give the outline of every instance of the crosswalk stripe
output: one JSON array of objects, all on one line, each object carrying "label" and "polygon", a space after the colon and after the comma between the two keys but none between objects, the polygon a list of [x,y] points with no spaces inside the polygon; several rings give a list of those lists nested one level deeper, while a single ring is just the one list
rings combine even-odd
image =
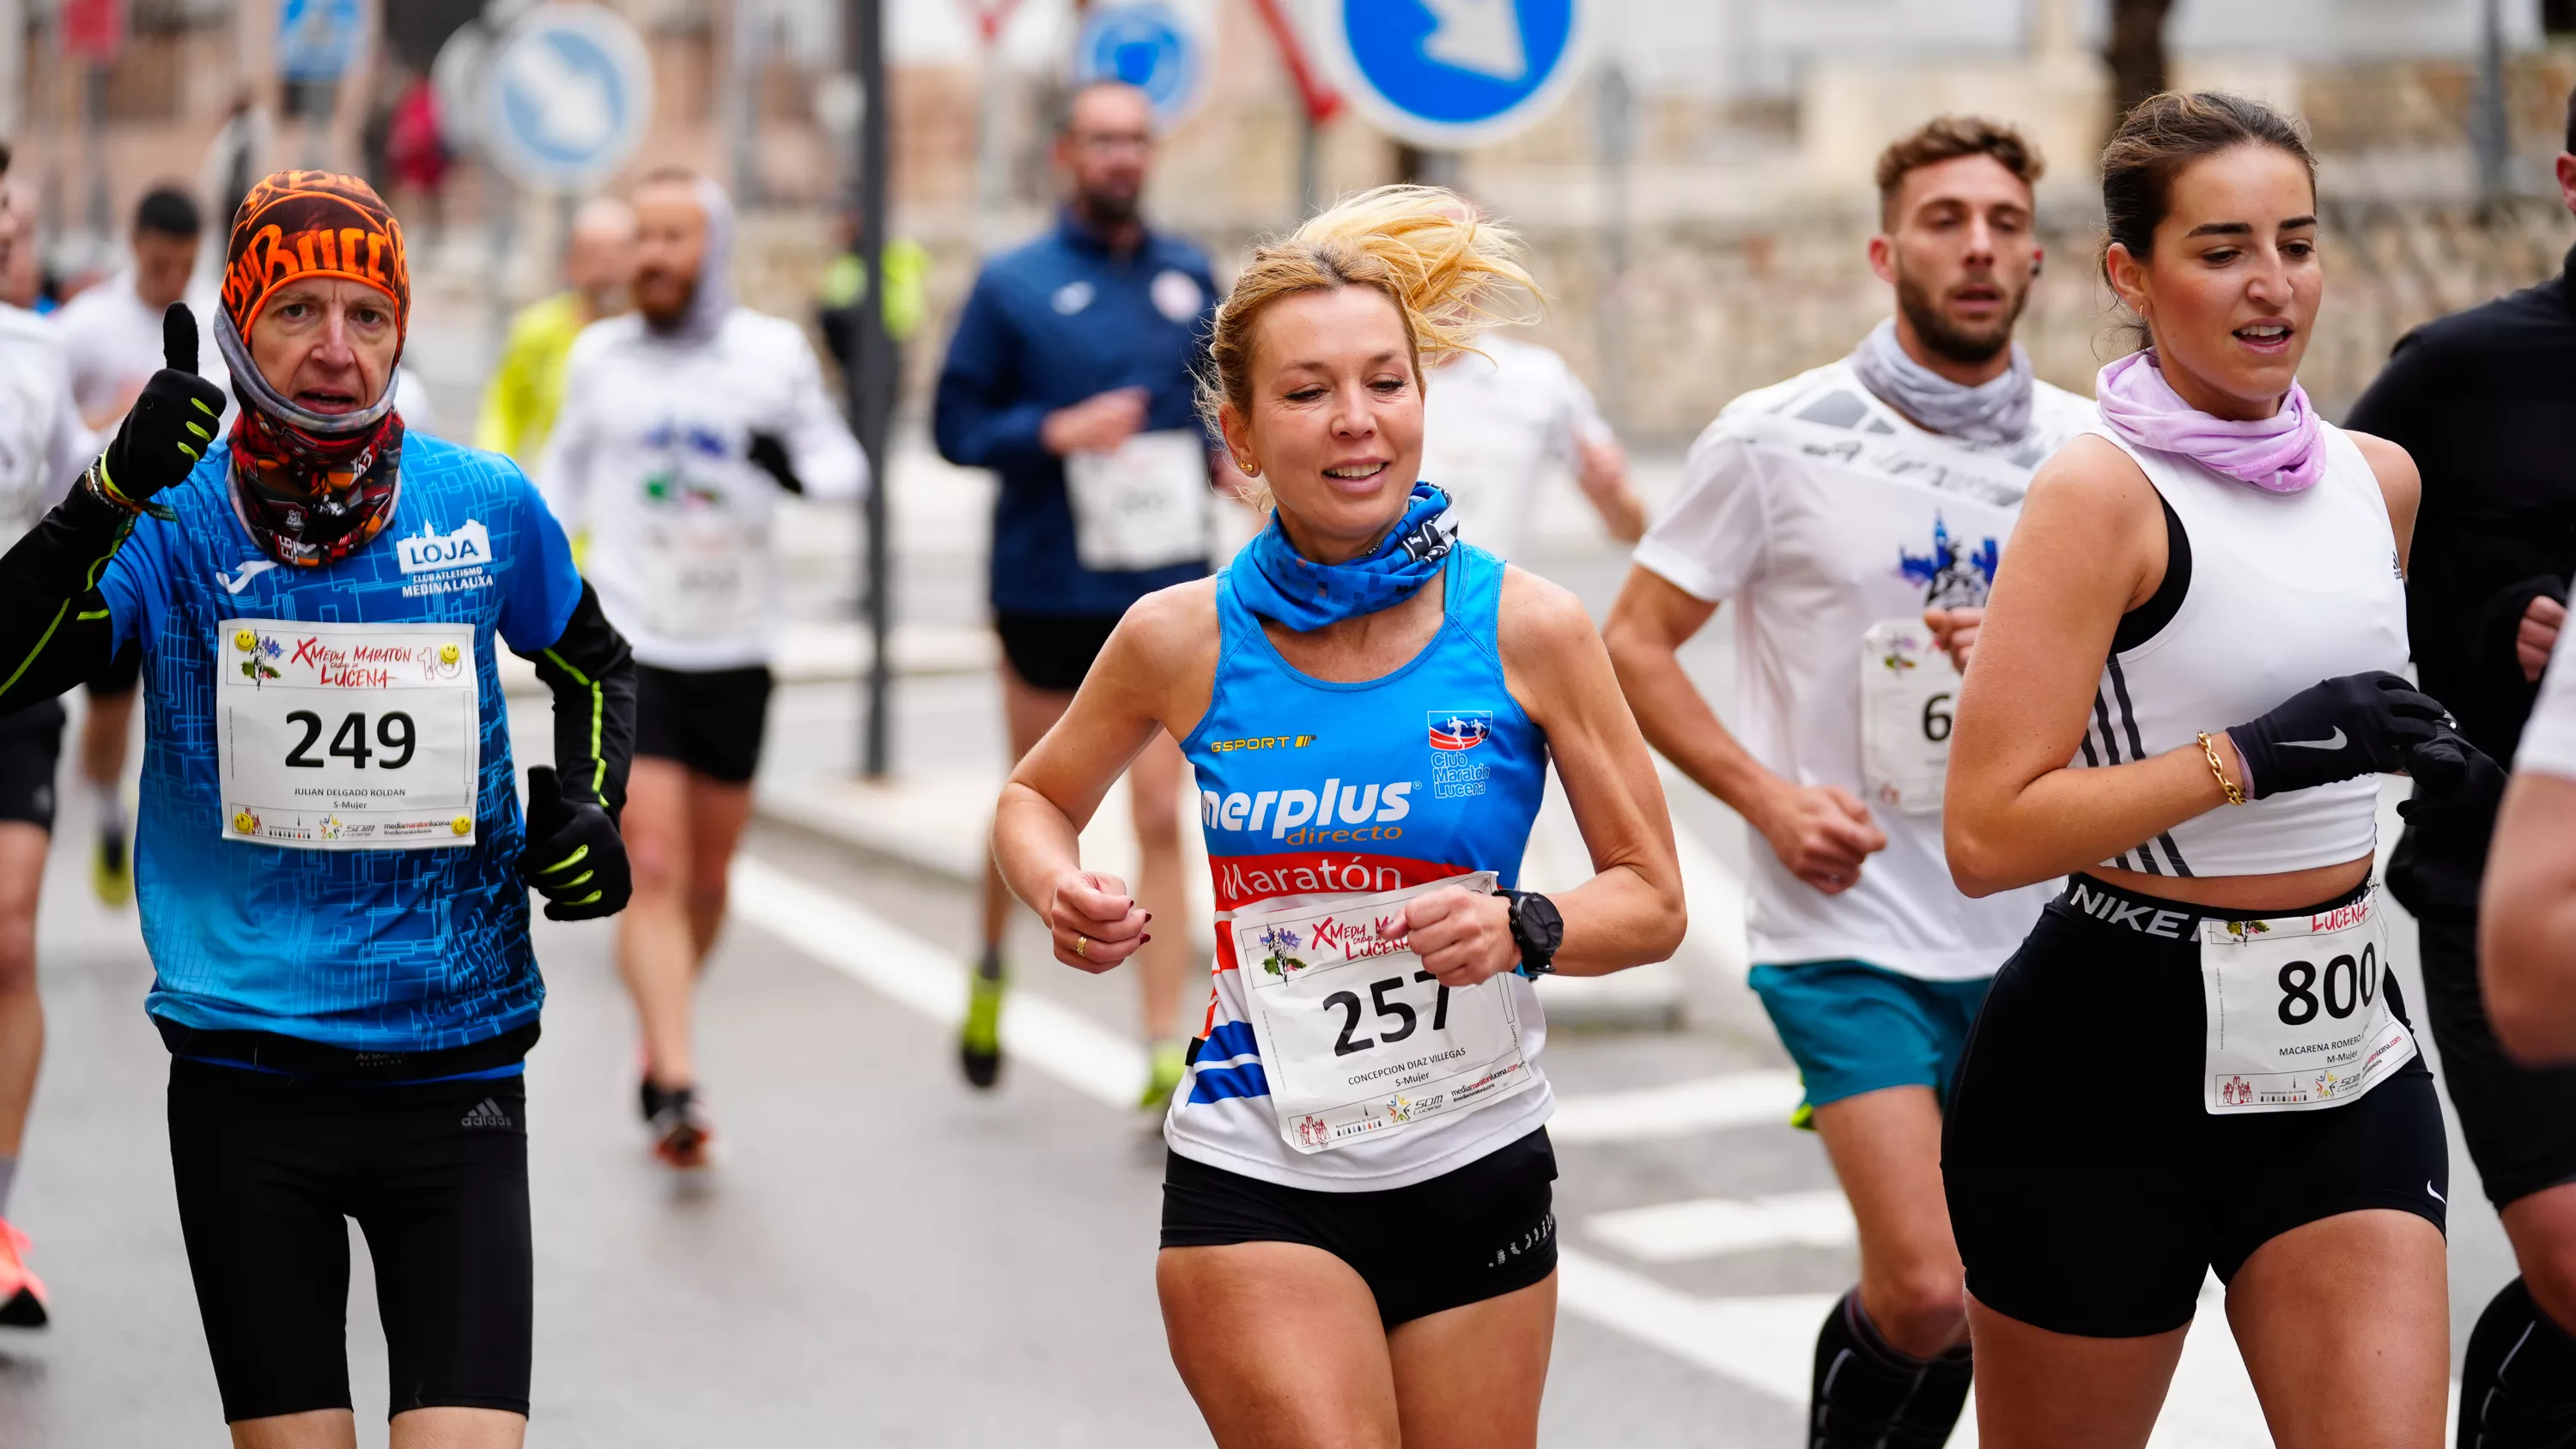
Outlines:
[{"label": "crosswalk stripe", "polygon": [[[867,907],[815,887],[750,857],[738,857],[732,866],[731,889],[739,917],[945,1028],[963,1020],[968,968],[955,954],[932,945]],[[1029,991],[1012,992],[1002,1016],[1001,1035],[1006,1056],[1049,1073],[1077,1091],[1111,1106],[1132,1110],[1148,1069],[1142,1048],[1120,1035]]]},{"label": "crosswalk stripe", "polygon": [[1757,1070],[1686,1081],[1659,1087],[1559,1097],[1556,1114],[1548,1128],[1555,1141],[1577,1143],[1623,1143],[1677,1137],[1752,1126],[1785,1125],[1804,1095],[1797,1075],[1789,1071]]},{"label": "crosswalk stripe", "polygon": [[1842,1192],[1830,1189],[1745,1199],[1703,1198],[1593,1214],[1583,1222],[1589,1235],[1641,1262],[1666,1263],[1783,1247],[1844,1247],[1856,1241],[1856,1223]]}]

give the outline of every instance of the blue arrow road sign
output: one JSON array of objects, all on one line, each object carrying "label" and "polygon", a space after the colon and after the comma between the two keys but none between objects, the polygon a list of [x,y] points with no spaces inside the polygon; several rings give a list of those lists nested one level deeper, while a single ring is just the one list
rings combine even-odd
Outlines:
[{"label": "blue arrow road sign", "polygon": [[1096,5],[1089,10],[1075,48],[1074,77],[1079,84],[1105,79],[1122,81],[1142,89],[1153,104],[1157,130],[1170,131],[1194,111],[1204,93],[1203,47],[1196,33],[1169,4],[1149,2]]},{"label": "blue arrow road sign", "polygon": [[351,61],[361,27],[358,0],[285,0],[280,8],[276,66],[281,77],[297,81],[326,81],[339,79]]},{"label": "blue arrow road sign", "polygon": [[1333,0],[1326,47],[1357,107],[1383,130],[1418,145],[1447,148],[1488,143],[1517,132],[1544,116],[1579,77],[1591,0]]},{"label": "blue arrow road sign", "polygon": [[516,23],[494,49],[485,80],[482,134],[492,160],[517,184],[541,190],[578,190],[604,181],[625,164],[640,143],[653,112],[650,63],[639,37],[625,19],[593,3],[543,4]]}]

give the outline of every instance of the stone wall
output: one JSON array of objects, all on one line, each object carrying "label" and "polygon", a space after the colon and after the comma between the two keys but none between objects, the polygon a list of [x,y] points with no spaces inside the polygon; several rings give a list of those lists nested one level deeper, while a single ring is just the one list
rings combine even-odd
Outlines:
[{"label": "stone wall", "polygon": [[[1888,291],[1867,269],[1864,250],[1875,219],[1863,211],[1784,214],[1760,223],[1677,219],[1641,229],[1628,238],[1626,272],[1614,283],[1607,236],[1595,228],[1525,223],[1549,306],[1531,336],[1559,349],[1597,390],[1606,412],[1637,442],[1668,445],[1688,439],[1731,397],[1841,356],[1891,307]],[[2329,196],[2323,201],[2328,296],[2301,375],[2320,408],[2338,417],[2376,373],[2393,342],[2413,325],[2555,275],[2576,236],[2576,224],[2555,201],[2522,200],[2485,225],[2466,202],[2404,206]],[[2088,395],[2097,368],[2129,349],[2124,319],[2095,275],[2098,226],[2090,213],[2070,211],[2042,217],[2048,263],[2019,331],[2042,378]],[[909,359],[909,403],[924,406],[955,311],[972,279],[976,251],[961,239],[935,244],[931,319]],[[1225,275],[1245,238],[1203,235]]]}]

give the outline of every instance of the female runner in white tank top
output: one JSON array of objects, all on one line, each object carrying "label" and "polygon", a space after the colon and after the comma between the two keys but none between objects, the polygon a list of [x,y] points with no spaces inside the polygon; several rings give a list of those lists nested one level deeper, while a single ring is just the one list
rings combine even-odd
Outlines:
[{"label": "female runner in white tank top", "polygon": [[2147,1442],[2208,1270],[2227,1283],[2226,1310],[2277,1442],[2287,1449],[2434,1449],[2443,1432],[2448,1366],[2443,1224],[2448,1162],[2438,1105],[2390,977],[2371,879],[2378,774],[2406,770],[2436,785],[2461,778],[2469,753],[2434,702],[2408,687],[2402,568],[2418,496],[2417,470],[2400,448],[2318,422],[2294,379],[2323,295],[2312,162],[2292,124],[2249,100],[2163,94],[2134,110],[2105,152],[2106,275],[2153,345],[2103,370],[2100,428],[2063,448],[2034,479],[1964,685],[1948,779],[1945,838],[1954,878],[1971,895],[2070,876],[1989,995],[1956,1081],[1944,1139],[1944,1181],[1968,1272],[1981,1439],[1988,1449],[2115,1449]]},{"label": "female runner in white tank top", "polygon": [[[994,853],[1010,888],[1048,919],[1057,960],[1090,973],[1112,969],[1144,941],[1149,921],[1120,880],[1082,869],[1077,832],[1119,773],[1159,730],[1183,741],[1200,781],[1222,933],[1209,1023],[1172,1109],[1158,1285],[1173,1358],[1219,1445],[1481,1449],[1533,1445],[1552,1338],[1555,1285],[1542,1016],[1522,973],[1601,974],[1667,957],[1685,924],[1673,838],[1653,766],[1591,621],[1573,595],[1443,535],[1437,487],[1419,485],[1424,365],[1464,349],[1499,290],[1527,285],[1514,242],[1442,190],[1387,188],[1354,198],[1255,251],[1215,320],[1209,404],[1238,467],[1272,491],[1276,516],[1223,576],[1149,594],[1125,614],[1066,714],[1016,768],[995,815]],[[1484,890],[1512,880],[1548,762],[1557,769],[1598,875],[1553,899]]]}]

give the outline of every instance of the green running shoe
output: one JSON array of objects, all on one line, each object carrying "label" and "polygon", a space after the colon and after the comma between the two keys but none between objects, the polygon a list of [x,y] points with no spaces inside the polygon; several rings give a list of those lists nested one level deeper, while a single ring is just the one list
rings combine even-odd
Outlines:
[{"label": "green running shoe", "polygon": [[1159,1111],[1166,1108],[1185,1075],[1187,1063],[1185,1049],[1177,1042],[1164,1041],[1154,1044],[1150,1050],[1149,1078],[1139,1102],[1140,1110]]},{"label": "green running shoe", "polygon": [[998,1027],[1007,981],[998,953],[988,952],[969,978],[969,999],[959,1041],[961,1067],[966,1080],[977,1089],[989,1089],[997,1083],[1001,1061]]}]

